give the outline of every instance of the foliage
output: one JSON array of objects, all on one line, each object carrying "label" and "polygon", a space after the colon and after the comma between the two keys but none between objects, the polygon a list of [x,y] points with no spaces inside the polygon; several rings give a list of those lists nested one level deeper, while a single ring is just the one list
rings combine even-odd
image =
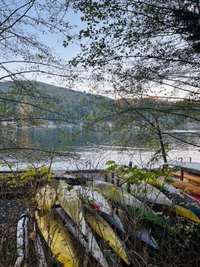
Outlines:
[{"label": "foliage", "polygon": [[[58,124],[66,124],[79,125],[84,122],[91,121],[112,111],[112,106],[114,105],[114,101],[108,98],[102,96],[89,94],[84,92],[76,91],[39,82],[29,81],[29,82],[21,81],[18,86],[13,82],[2,82],[0,88],[1,93],[11,97],[13,101],[0,100],[4,109],[4,113],[2,112],[1,116],[2,121],[6,122],[12,121],[16,123],[20,126],[28,125],[33,126],[44,124],[48,124],[49,121]],[[22,92],[24,86],[27,92]]]},{"label": "foliage", "polygon": [[119,165],[114,161],[111,160],[106,163],[107,169],[106,167],[105,172],[108,174],[112,172],[116,172],[118,176],[121,180],[121,184],[129,182],[131,184],[139,185],[144,182],[146,182],[150,180],[155,182],[158,180],[159,182],[159,178],[164,177],[169,177],[173,171],[169,168],[157,169],[151,170],[145,169],[141,169],[136,166],[124,165]]},{"label": "foliage", "polygon": [[49,168],[49,167],[44,166],[44,167],[38,169],[33,167],[34,166],[28,166],[26,170],[23,173],[22,171],[18,173],[12,173],[5,175],[1,174],[0,177],[0,187],[1,191],[9,191],[13,189],[15,190],[20,188],[24,190],[24,188],[32,188],[32,189],[37,185],[49,182],[51,182],[52,178],[52,172]]},{"label": "foliage", "polygon": [[[97,72],[102,67],[105,79],[110,75],[114,86],[121,95],[124,91],[133,95],[156,95],[163,88],[159,86],[155,92],[154,87],[157,85],[167,85],[178,92],[177,97],[182,98],[181,92],[185,94],[185,98],[189,98],[198,99],[199,94],[198,90],[199,86],[198,70],[199,68],[199,44],[200,40],[199,35],[199,1],[193,1],[156,1],[148,0],[142,1],[138,0],[130,1],[81,1],[72,1],[72,5],[76,11],[81,12],[81,20],[84,21],[86,26],[79,31],[77,38],[81,43],[82,53],[72,61],[72,64],[83,64],[86,68],[89,66],[96,67]],[[175,91],[170,97],[176,97]]]},{"label": "foliage", "polygon": [[57,114],[56,118],[63,119],[65,116],[65,112],[62,113],[46,92],[38,89],[38,85],[29,80],[42,78],[44,80],[51,77],[60,77],[69,81],[73,76],[70,70],[64,65],[64,61],[57,56],[53,50],[51,44],[47,43],[46,38],[50,33],[53,36],[57,34],[65,38],[67,30],[69,26],[65,18],[68,7],[68,1],[52,1],[46,0],[42,1],[30,0],[13,1],[0,2],[1,17],[0,30],[0,49],[5,53],[1,53],[0,64],[0,123],[6,127],[0,132],[0,136],[1,142],[0,151],[16,149],[16,151],[23,150],[18,145],[15,139],[9,136],[5,136],[4,130],[5,128],[11,130],[16,124],[20,126],[36,126],[41,124],[43,119]]},{"label": "foliage", "polygon": [[[91,79],[96,80],[97,85],[103,83],[105,87],[109,84],[115,91],[110,90],[110,94],[115,94],[122,99],[118,109],[119,117],[116,124],[120,121],[119,128],[126,127],[127,122],[136,125],[139,129],[138,133],[143,140],[148,139],[151,146],[160,147],[164,162],[167,162],[167,152],[165,148],[168,143],[167,137],[177,138],[170,131],[183,123],[183,121],[195,122],[199,121],[199,49],[200,40],[199,35],[199,1],[157,1],[148,0],[120,1],[71,1],[71,5],[74,10],[80,13],[81,19],[84,23],[77,35],[69,35],[69,42],[80,42],[81,53],[70,62],[74,66],[83,66],[86,71],[91,73]],[[131,139],[130,134],[126,133],[127,139]],[[190,144],[198,145],[191,140]]]}]

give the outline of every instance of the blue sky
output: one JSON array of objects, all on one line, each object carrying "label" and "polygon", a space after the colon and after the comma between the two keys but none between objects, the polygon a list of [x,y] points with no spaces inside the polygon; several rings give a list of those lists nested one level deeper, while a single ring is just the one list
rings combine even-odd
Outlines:
[{"label": "blue sky", "polygon": [[[65,48],[64,49],[63,42],[66,38],[62,35],[53,34],[49,32],[45,34],[39,33],[37,27],[29,29],[29,33],[36,33],[41,41],[43,42],[52,49],[54,55],[58,55],[62,60],[66,62],[76,56],[80,49],[78,45],[74,43]],[[54,76],[49,78],[46,75],[37,73],[32,76],[31,74],[25,76],[28,78],[33,79],[33,78],[43,82],[49,83],[65,87],[68,87],[68,82],[66,78],[64,81],[59,78]],[[81,14],[74,13],[72,10],[68,10],[66,15],[65,20],[70,22],[71,25],[76,25],[73,31],[76,32],[85,24],[80,20]],[[83,83],[77,82],[72,88],[77,90],[88,91],[91,84],[92,84],[91,89],[92,87],[93,92],[96,92],[95,83],[91,81],[87,80]],[[15,69],[17,70],[24,66],[21,64],[8,64],[5,66],[9,66],[11,70]],[[111,90],[107,83],[106,85],[102,85],[98,92],[101,92],[102,94],[109,89]],[[20,57],[16,55],[10,59],[20,59]],[[2,77],[5,72],[0,71],[0,77]],[[34,11],[30,11],[30,15],[34,16]],[[42,16],[45,16],[45,10]],[[2,59],[0,59],[0,62],[2,62]],[[156,87],[156,93],[158,91]],[[66,27],[66,32],[68,30]]]},{"label": "blue sky", "polygon": [[[26,35],[26,31],[33,36],[34,34],[37,35],[39,40],[52,49],[53,55],[55,55],[59,56],[62,60],[67,62],[69,60],[76,56],[78,52],[80,52],[79,46],[74,44],[69,46],[65,48],[64,49],[63,42],[65,39],[63,35],[53,34],[51,32],[47,32],[43,34],[37,30],[37,24],[36,27],[28,27],[24,30]],[[77,27],[75,27],[73,31],[78,32],[79,27],[83,24],[80,19],[80,14],[75,13],[71,10],[69,10],[66,15],[64,19],[66,20],[64,21],[69,21],[71,25],[77,25]],[[0,57],[0,63],[7,61],[13,60],[14,61],[18,60],[22,60],[21,56],[17,54],[9,56],[8,47],[6,47],[3,52]],[[9,64],[8,63],[3,66],[12,72],[17,71],[23,67],[23,63],[15,63]],[[53,80],[49,79],[48,79],[43,75],[38,74],[36,78],[45,82],[53,83]],[[0,78],[1,78],[5,76],[10,72],[3,71],[2,67],[0,70]],[[34,16],[35,12],[35,11],[31,9],[28,14],[30,16]],[[0,36],[3,38],[0,38],[0,42],[2,42],[1,47],[4,47],[2,44],[4,43],[3,36]],[[12,44],[17,46],[17,41],[15,38],[15,42]],[[42,16],[46,17],[46,15],[45,11],[42,15]],[[58,83],[58,79],[56,79],[54,83]],[[25,77],[31,78],[30,74]],[[21,27],[20,23],[19,25],[18,23],[19,27]],[[67,29],[66,27],[66,31],[67,33]]]}]

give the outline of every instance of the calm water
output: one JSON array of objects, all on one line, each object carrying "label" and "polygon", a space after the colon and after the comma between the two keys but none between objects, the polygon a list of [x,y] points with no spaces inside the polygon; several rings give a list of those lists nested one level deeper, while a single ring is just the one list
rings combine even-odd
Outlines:
[{"label": "calm water", "polygon": [[[9,139],[14,140],[16,146],[24,147],[25,148],[30,147],[36,149],[53,150],[63,152],[74,149],[76,153],[76,158],[62,157],[56,154],[53,159],[52,168],[61,170],[82,168],[103,168],[108,160],[114,160],[120,164],[126,164],[130,161],[139,166],[145,166],[149,161],[155,152],[144,139],[142,141],[137,135],[138,129],[134,128],[129,131],[125,131],[120,133],[113,132],[111,128],[101,129],[91,131],[82,129],[81,127],[74,127],[62,126],[64,127],[34,128],[16,128],[11,131]],[[196,147],[189,144],[184,144],[179,140],[184,140],[190,143],[194,142],[198,145],[200,145],[200,129],[190,129],[190,132],[181,129],[170,133],[171,134],[178,138],[178,141],[168,136],[164,136],[165,142],[169,142],[171,147],[168,160],[180,160],[181,156],[184,161],[191,161],[200,162],[200,147]],[[49,165],[49,159],[44,160],[38,159],[33,159],[27,154],[26,159],[17,158],[8,158],[12,161],[14,168],[23,168],[28,164],[32,163],[36,165],[40,164]],[[163,162],[161,161],[155,165],[161,164]],[[4,169],[8,167],[2,166],[0,167]]]}]

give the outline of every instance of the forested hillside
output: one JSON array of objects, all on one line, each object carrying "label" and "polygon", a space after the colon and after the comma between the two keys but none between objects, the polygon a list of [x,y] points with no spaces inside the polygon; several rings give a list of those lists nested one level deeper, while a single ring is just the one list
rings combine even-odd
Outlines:
[{"label": "forested hillside", "polygon": [[120,128],[130,128],[130,125],[142,127],[143,129],[144,123],[148,127],[155,123],[155,120],[159,120],[160,125],[163,124],[162,129],[172,129],[191,121],[190,118],[195,117],[196,119],[193,123],[198,121],[199,110],[195,101],[191,102],[187,101],[174,101],[146,98],[119,99],[115,100],[102,96],[69,89],[39,82],[15,81],[0,82],[0,99],[1,121],[13,122],[20,126],[26,125],[63,124],[78,124],[91,123],[97,126],[110,122]]},{"label": "forested hillside", "polygon": [[1,113],[5,119],[14,121],[20,125],[27,124],[42,123],[52,121],[56,123],[68,123],[89,121],[93,121],[94,118],[101,117],[108,114],[109,110],[112,112],[114,101],[111,99],[101,96],[78,91],[74,91],[69,89],[39,82],[27,82],[23,81],[13,82],[8,81],[0,83],[0,91]]}]

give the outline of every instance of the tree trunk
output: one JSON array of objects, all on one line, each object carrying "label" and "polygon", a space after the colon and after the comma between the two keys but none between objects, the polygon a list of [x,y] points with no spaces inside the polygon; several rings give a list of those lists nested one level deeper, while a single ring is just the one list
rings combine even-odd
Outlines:
[{"label": "tree trunk", "polygon": [[159,139],[161,150],[162,156],[164,163],[167,163],[167,155],[164,144],[163,139],[162,132],[160,128],[159,123],[157,118],[155,118],[156,122],[157,130],[157,132]]}]

